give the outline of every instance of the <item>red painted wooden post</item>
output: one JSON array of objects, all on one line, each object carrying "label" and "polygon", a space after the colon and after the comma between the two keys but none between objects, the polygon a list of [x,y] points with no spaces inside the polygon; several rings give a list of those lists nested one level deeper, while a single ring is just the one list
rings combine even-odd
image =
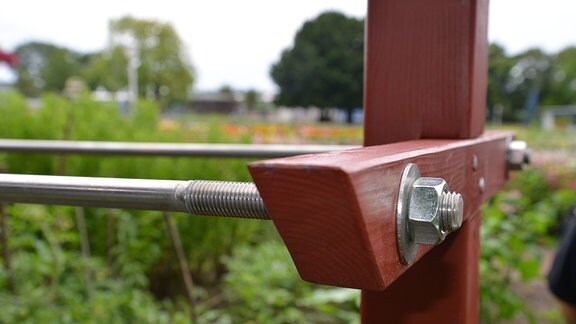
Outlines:
[{"label": "red painted wooden post", "polygon": [[419,138],[471,138],[483,133],[484,121],[487,69],[487,20],[488,0],[368,0],[365,82],[365,145],[374,145]]},{"label": "red painted wooden post", "polygon": [[478,271],[480,213],[475,213],[458,231],[439,246],[433,249],[387,289],[381,292],[362,290],[361,313],[363,323],[478,323]]},{"label": "red painted wooden post", "polygon": [[[257,162],[250,165],[250,171],[271,217],[290,253],[302,278],[311,282],[362,289],[361,315],[363,323],[478,323],[478,274],[480,205],[505,183],[507,176],[507,146],[513,135],[509,133],[483,133],[487,66],[487,0],[368,0],[365,90],[365,148],[346,151],[301,156]],[[406,265],[401,262],[396,238],[396,205],[402,172],[407,163],[417,163],[423,176],[445,178],[452,191],[461,192],[464,200],[464,223],[461,229],[449,235],[445,242],[435,247],[421,246],[412,264]]]},{"label": "red painted wooden post", "polygon": [[[365,146],[418,138],[472,138],[483,133],[487,71],[487,22],[488,0],[446,0],[430,1],[408,0],[369,0],[367,22],[367,38],[365,98]],[[478,323],[478,311],[479,203],[469,206],[475,216],[468,220],[461,229],[446,242],[433,250],[383,292],[362,291],[362,320],[366,323],[404,323],[409,322]],[[476,187],[476,183],[472,182],[465,185]]]}]

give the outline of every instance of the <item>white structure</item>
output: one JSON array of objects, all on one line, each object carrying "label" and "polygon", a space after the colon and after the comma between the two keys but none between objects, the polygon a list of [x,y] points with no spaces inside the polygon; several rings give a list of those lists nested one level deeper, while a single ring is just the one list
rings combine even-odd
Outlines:
[{"label": "white structure", "polygon": [[[541,107],[542,114],[541,115],[541,128],[547,130],[554,129],[555,125],[555,121],[557,117],[562,116],[571,116],[576,119],[576,106],[548,106],[546,107]],[[576,125],[572,125],[572,127],[576,126]]]}]

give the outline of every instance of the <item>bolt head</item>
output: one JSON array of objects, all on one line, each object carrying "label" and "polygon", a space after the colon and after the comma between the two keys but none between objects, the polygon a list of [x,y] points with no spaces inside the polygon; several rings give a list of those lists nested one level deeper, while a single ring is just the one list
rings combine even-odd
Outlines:
[{"label": "bolt head", "polygon": [[511,170],[523,170],[530,162],[530,152],[525,141],[513,141],[509,144],[508,151],[508,165]]},{"label": "bolt head", "polygon": [[428,178],[424,177],[418,179],[413,183],[410,198],[408,213],[409,219],[409,228],[411,239],[416,243],[434,245],[443,241],[446,236],[447,232],[442,228],[440,216],[441,212],[440,210],[443,194],[449,191],[448,185],[445,180],[438,178]]}]

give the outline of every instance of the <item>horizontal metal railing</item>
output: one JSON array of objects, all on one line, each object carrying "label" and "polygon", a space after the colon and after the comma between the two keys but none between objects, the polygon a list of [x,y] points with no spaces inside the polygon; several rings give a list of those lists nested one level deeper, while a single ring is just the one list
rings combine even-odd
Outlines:
[{"label": "horizontal metal railing", "polygon": [[[31,175],[0,174],[0,201],[29,203],[138,209],[165,211],[177,211],[203,215],[269,219],[268,214],[256,187],[252,182],[202,181],[198,180],[184,181],[107,178],[74,177]],[[235,157],[277,157],[355,148],[355,146],[287,145],[191,144],[172,144],[105,142],[42,141],[34,140],[0,140],[0,151],[13,152],[141,155]],[[529,153],[525,143],[512,142],[509,149],[508,162],[511,169],[524,166],[529,160]]]},{"label": "horizontal metal railing", "polygon": [[317,153],[350,149],[361,147],[350,145],[317,145],[275,144],[207,144],[185,143],[155,143],[133,142],[76,141],[44,140],[4,139],[0,139],[0,152],[41,153],[68,154],[120,155],[148,156],[183,157],[207,157],[230,158],[274,158]]},{"label": "horizontal metal railing", "polygon": [[[134,179],[5,174],[0,174],[0,201],[10,202],[80,206],[185,212],[199,215],[265,219],[270,219],[255,184],[248,182],[207,181],[198,180],[184,181]],[[44,140],[0,139],[0,152],[115,155],[182,157],[255,158],[273,158],[351,149],[360,146],[342,145],[289,145],[267,144],[208,144],[74,141]]]}]

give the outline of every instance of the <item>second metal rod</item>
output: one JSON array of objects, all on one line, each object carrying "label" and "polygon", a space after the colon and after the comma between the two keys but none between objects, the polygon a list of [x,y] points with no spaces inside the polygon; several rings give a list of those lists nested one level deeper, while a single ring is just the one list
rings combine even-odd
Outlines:
[{"label": "second metal rod", "polygon": [[255,184],[248,182],[205,181],[200,180],[184,181],[107,178],[4,174],[0,174],[0,201],[26,203],[135,209],[148,210],[185,212],[201,215],[265,219],[270,219]]},{"label": "second metal rod", "polygon": [[0,152],[41,153],[80,154],[114,155],[139,156],[199,157],[244,158],[273,158],[351,149],[360,146],[342,145],[310,145],[266,144],[220,144],[180,143],[160,143],[126,142],[78,141],[44,140],[8,139],[0,139]]}]

